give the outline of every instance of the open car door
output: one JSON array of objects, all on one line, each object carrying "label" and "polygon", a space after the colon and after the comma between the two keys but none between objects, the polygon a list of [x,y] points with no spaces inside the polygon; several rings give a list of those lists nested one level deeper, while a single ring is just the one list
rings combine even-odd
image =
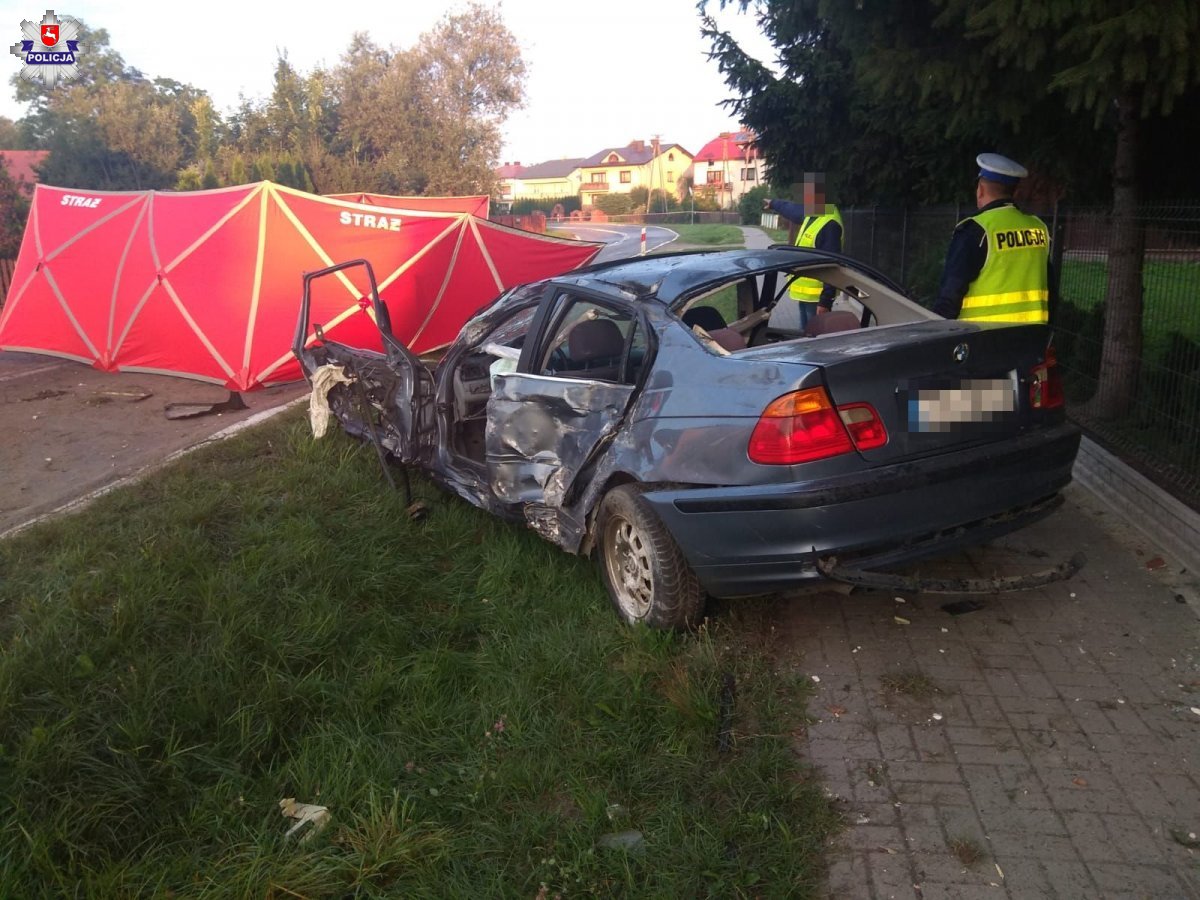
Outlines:
[{"label": "open car door", "polygon": [[[436,436],[433,375],[421,361],[393,336],[387,307],[381,302],[373,269],[366,259],[357,259],[305,274],[302,307],[292,348],[315,391],[326,390],[330,407],[347,432],[371,441],[392,454],[401,463],[421,463],[431,458]],[[315,300],[321,311],[319,280],[333,276],[341,282],[332,291],[344,299],[347,286],[359,293],[363,319],[374,319],[370,330],[377,330],[383,352],[355,347],[327,339],[320,323],[309,325]],[[364,343],[376,343],[365,334]]]},{"label": "open car door", "polygon": [[498,375],[487,405],[487,424],[485,434],[486,464],[493,494],[501,504],[525,505],[525,517],[536,527],[558,517],[578,478],[615,435],[650,362],[648,328],[638,313],[573,289],[548,298],[547,326],[539,332],[543,337],[524,347],[517,372]]}]

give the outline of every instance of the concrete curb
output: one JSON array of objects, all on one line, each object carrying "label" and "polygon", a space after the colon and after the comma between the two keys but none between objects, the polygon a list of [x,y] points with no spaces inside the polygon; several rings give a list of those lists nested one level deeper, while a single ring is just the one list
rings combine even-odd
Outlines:
[{"label": "concrete curb", "polygon": [[1180,502],[1091,440],[1084,437],[1073,470],[1073,478],[1164,553],[1184,567],[1194,576],[1200,576],[1200,514]]},{"label": "concrete curb", "polygon": [[243,420],[235,423],[196,443],[170,454],[163,459],[142,468],[137,471],[81,496],[48,512],[43,513],[0,533],[0,540],[13,536],[40,522],[84,507],[103,495],[128,485],[135,484],[148,475],[161,469],[172,462],[209,444],[228,439],[285,411],[309,400],[309,395],[305,394],[286,403],[257,412]]}]

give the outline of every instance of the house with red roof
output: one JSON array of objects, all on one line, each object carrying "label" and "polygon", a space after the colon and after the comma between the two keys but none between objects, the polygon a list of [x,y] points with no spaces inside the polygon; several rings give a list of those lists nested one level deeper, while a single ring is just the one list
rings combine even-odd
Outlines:
[{"label": "house with red roof", "polygon": [[34,186],[39,180],[36,168],[49,156],[49,151],[7,150],[0,150],[0,164],[5,167],[9,176],[15,183],[22,184],[28,194],[32,195]]},{"label": "house with red roof", "polygon": [[760,154],[756,141],[757,137],[753,131],[744,129],[736,132],[723,132],[703,146],[694,159],[694,187],[697,192],[711,192],[715,200],[723,207],[736,205],[744,193],[764,182],[765,161]]}]

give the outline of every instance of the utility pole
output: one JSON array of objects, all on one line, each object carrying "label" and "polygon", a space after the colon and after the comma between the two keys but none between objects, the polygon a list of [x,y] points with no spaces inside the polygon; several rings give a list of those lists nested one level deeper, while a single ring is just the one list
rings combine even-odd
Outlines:
[{"label": "utility pole", "polygon": [[[652,157],[651,171],[653,175],[654,168],[658,169],[660,188],[665,193],[665,184],[662,173],[662,163],[660,153],[660,135],[656,134],[651,137]],[[647,199],[647,210],[650,211],[652,200],[652,188]],[[651,185],[653,182],[653,177],[651,177]]]}]

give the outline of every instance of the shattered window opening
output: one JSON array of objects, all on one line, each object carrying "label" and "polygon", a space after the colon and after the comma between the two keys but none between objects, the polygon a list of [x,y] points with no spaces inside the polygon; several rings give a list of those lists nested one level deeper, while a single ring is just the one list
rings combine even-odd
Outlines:
[{"label": "shattered window opening", "polygon": [[636,382],[646,355],[646,340],[630,312],[619,312],[590,300],[562,294],[556,300],[561,309],[542,363],[536,372],[542,375],[629,384]]}]

